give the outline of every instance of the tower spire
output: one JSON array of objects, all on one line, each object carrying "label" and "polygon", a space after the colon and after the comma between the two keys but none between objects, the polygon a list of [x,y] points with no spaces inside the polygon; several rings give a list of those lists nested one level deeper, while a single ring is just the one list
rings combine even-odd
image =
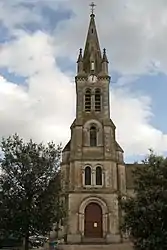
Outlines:
[{"label": "tower spire", "polygon": [[94,73],[97,74],[100,72],[102,58],[101,53],[99,41],[97,32],[96,28],[95,19],[94,9],[96,5],[92,2],[90,5],[91,9],[90,22],[87,36],[84,53],[83,58],[83,64],[85,73],[91,73],[91,66],[93,62],[94,68]]}]

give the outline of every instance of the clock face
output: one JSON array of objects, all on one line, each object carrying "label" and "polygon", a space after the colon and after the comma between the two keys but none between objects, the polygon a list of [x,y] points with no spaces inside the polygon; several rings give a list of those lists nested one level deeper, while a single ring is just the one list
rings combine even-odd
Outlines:
[{"label": "clock face", "polygon": [[97,77],[94,75],[90,75],[88,79],[89,81],[89,82],[93,83],[97,81]]}]

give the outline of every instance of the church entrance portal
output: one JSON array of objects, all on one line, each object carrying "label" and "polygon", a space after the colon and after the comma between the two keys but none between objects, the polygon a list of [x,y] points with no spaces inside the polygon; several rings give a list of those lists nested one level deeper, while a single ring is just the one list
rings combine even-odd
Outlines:
[{"label": "church entrance portal", "polygon": [[102,230],[102,210],[100,206],[96,203],[89,203],[85,209],[85,213],[84,232],[85,237],[94,238],[102,238],[103,233]]}]

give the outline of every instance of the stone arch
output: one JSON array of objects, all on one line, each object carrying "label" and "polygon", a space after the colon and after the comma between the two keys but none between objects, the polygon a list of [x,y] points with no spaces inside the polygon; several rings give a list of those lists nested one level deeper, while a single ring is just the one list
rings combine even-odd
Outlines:
[{"label": "stone arch", "polygon": [[108,225],[108,209],[107,205],[103,199],[93,196],[95,197],[89,197],[84,199],[80,205],[79,208],[79,230],[82,236],[84,237],[84,216],[86,207],[91,203],[95,203],[99,205],[101,207],[102,211],[102,219],[103,233],[103,237],[106,237],[107,233]]},{"label": "stone arch", "polygon": [[103,164],[100,163],[96,164],[95,164],[93,168],[95,171],[97,167],[101,167],[102,171],[106,170],[105,169]]},{"label": "stone arch", "polygon": [[84,146],[90,146],[90,131],[91,127],[95,127],[97,132],[97,146],[101,146],[103,145],[102,134],[103,133],[102,130],[102,125],[99,121],[92,119],[90,120],[89,120],[85,123],[83,127],[84,139]]}]

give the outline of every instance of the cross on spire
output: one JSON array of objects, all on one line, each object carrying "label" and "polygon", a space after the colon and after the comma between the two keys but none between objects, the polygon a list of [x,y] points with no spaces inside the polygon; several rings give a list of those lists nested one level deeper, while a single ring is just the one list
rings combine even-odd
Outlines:
[{"label": "cross on spire", "polygon": [[96,6],[94,2],[93,1],[90,5],[91,9],[91,14],[94,14],[94,10]]}]

